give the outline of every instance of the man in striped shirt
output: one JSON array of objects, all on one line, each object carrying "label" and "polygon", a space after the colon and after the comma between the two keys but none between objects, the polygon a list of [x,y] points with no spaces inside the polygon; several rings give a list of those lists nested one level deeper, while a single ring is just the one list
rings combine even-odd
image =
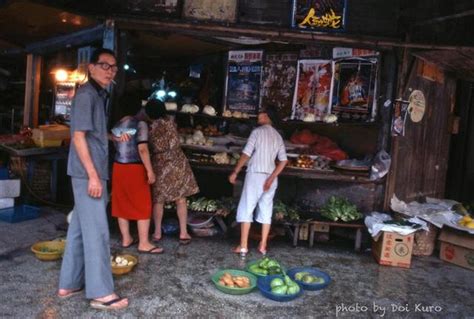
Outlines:
[{"label": "man in striped shirt", "polygon": [[[258,113],[258,122],[259,126],[253,130],[242,152],[242,154],[233,172],[229,177],[229,182],[235,184],[238,174],[245,164],[248,162],[247,170],[242,193],[239,203],[237,213],[237,222],[241,223],[241,235],[240,244],[232,251],[240,254],[245,257],[248,251],[248,237],[251,225],[253,221],[253,212],[257,207],[257,212],[256,221],[262,224],[262,238],[259,244],[258,251],[265,256],[267,248],[267,241],[270,230],[273,207],[273,199],[278,183],[277,177],[282,171],[287,163],[286,151],[282,137],[273,126],[278,123],[278,118],[273,108],[268,108]],[[278,159],[277,163],[274,162]]]}]

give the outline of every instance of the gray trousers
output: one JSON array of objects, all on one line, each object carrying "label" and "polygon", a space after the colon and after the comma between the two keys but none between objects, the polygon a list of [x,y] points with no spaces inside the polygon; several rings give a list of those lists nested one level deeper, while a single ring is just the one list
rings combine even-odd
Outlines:
[{"label": "gray trousers", "polygon": [[109,231],[106,213],[107,197],[106,181],[102,179],[103,191],[101,198],[93,198],[88,195],[88,179],[71,178],[75,204],[72,219],[68,229],[66,247],[62,263],[59,284],[59,289],[76,289],[85,285],[85,290],[86,298],[92,299],[106,296],[114,293],[114,287],[110,261]]}]

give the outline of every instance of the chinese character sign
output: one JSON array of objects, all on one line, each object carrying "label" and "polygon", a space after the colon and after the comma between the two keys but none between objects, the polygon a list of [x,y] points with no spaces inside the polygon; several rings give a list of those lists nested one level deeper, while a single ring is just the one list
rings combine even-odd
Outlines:
[{"label": "chinese character sign", "polygon": [[227,73],[226,92],[226,109],[233,111],[239,111],[251,114],[257,114],[260,102],[260,87],[262,68],[262,63],[263,51],[230,51],[228,57]]},{"label": "chinese character sign", "polygon": [[334,31],[343,30],[345,25],[345,16],[346,0],[294,0],[293,4],[293,27],[301,29],[324,31]]}]

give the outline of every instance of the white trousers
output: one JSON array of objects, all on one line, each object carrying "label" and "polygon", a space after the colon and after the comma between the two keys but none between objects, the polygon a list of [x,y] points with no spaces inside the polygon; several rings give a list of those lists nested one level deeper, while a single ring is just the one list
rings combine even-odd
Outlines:
[{"label": "white trousers", "polygon": [[256,207],[257,211],[256,221],[262,224],[271,224],[273,207],[273,200],[278,183],[276,178],[268,191],[264,192],[263,188],[266,180],[271,174],[248,172],[246,175],[242,192],[237,211],[236,221],[240,223],[245,222],[253,222],[253,213]]}]

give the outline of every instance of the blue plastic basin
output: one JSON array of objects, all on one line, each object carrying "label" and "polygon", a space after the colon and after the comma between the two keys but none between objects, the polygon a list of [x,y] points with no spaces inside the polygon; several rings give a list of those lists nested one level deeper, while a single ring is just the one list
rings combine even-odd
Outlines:
[{"label": "blue plastic basin", "polygon": [[[319,290],[323,289],[329,285],[331,281],[331,277],[326,273],[315,268],[309,267],[296,267],[298,268],[293,268],[289,270],[288,269],[287,275],[293,280],[299,284],[303,289],[308,290],[313,290],[311,291]],[[307,272],[312,275],[315,276],[320,277],[324,279],[324,283],[305,283],[301,281],[295,279],[295,275],[299,272]]]},{"label": "blue plastic basin", "polygon": [[271,288],[270,285],[271,281],[275,278],[279,278],[283,279],[285,277],[281,275],[267,275],[269,276],[262,277],[258,277],[257,286],[260,291],[262,295],[269,299],[280,302],[285,302],[293,300],[297,298],[302,295],[303,291],[303,290],[300,285],[300,290],[298,293],[291,295],[278,295],[271,292]]}]

